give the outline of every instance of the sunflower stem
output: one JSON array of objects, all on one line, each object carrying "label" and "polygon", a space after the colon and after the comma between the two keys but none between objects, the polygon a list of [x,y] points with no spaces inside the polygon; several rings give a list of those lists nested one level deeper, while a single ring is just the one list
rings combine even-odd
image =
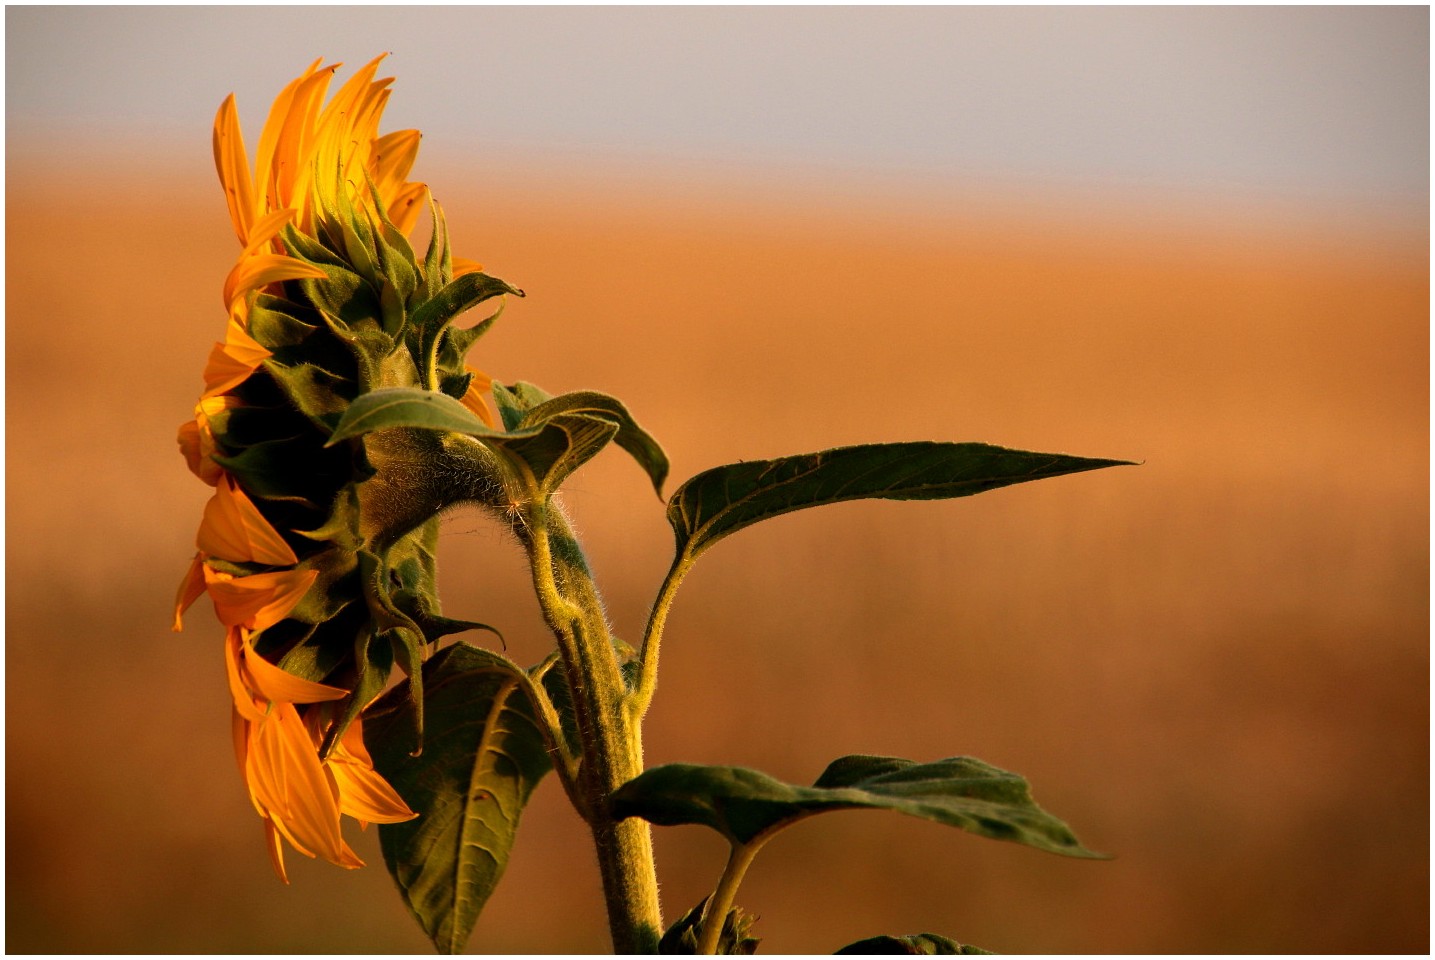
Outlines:
[{"label": "sunflower stem", "polygon": [[640,723],[628,710],[626,686],[599,596],[578,544],[561,512],[550,502],[530,503],[517,530],[529,554],[535,589],[547,623],[557,639],[561,664],[570,688],[581,753],[577,788],[582,800],[579,809],[593,833],[615,953],[655,953],[662,927],[650,826],[641,819],[614,820],[610,812],[610,794],[643,771]]}]

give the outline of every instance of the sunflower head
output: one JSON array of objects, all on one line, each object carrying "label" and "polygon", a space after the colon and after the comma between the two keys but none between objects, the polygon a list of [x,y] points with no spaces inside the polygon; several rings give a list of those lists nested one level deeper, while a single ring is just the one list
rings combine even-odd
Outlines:
[{"label": "sunflower head", "polygon": [[[520,292],[451,253],[444,216],[424,183],[408,180],[420,142],[418,131],[379,132],[391,79],[374,79],[381,57],[362,68],[325,102],[336,69],[317,61],[283,90],[270,110],[252,167],[245,150],[233,96],[223,101],[214,125],[214,157],[241,253],[222,288],[228,324],[205,369],[206,390],[178,439],[191,470],[216,490],[199,530],[197,557],[181,586],[175,618],[199,595],[208,594],[231,635],[229,658],[250,663],[246,676],[269,676],[267,684],[233,684],[243,767],[260,811],[295,847],[309,853],[287,809],[263,776],[271,759],[262,754],[309,737],[314,764],[343,762],[343,775],[317,776],[309,766],[286,783],[333,786],[334,799],[306,807],[332,812],[345,808],[342,786],[368,758],[346,733],[385,686],[396,664],[409,674],[420,705],[419,666],[427,647],[441,637],[477,625],[441,617],[435,586],[436,513],[453,502],[490,498],[497,484],[493,460],[466,436],[394,422],[389,429],[340,435],[335,431],[397,390],[460,413],[481,430],[493,423],[484,397],[490,380],[465,362],[469,350],[498,314],[468,329],[454,325],[460,315],[483,301]],[[272,699],[275,672],[329,692],[320,699]],[[424,209],[431,211],[432,233],[421,256],[410,241]],[[351,866],[348,849],[328,842],[326,857]]]}]

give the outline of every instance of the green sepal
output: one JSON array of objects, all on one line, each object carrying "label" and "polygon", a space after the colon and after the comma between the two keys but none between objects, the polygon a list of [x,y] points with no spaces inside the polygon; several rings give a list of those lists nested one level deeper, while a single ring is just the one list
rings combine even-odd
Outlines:
[{"label": "green sepal", "polygon": [[333,208],[325,204],[319,222],[320,233],[327,233],[331,241],[343,254],[353,269],[377,290],[382,280],[374,238],[374,233],[367,221],[367,216],[354,206],[339,171],[335,170],[336,183],[333,192],[320,192],[321,201],[332,198],[336,204]]},{"label": "green sepal", "polygon": [[348,269],[346,260],[338,253],[332,250],[314,237],[300,231],[291,223],[284,227],[281,234],[284,245],[289,255],[320,267],[327,265]]},{"label": "green sepal", "polygon": [[992,952],[960,943],[944,936],[927,933],[905,936],[878,936],[855,942],[835,951],[835,955],[871,954],[896,955],[992,955]]},{"label": "green sepal", "polygon": [[616,398],[594,391],[578,391],[551,398],[527,409],[518,425],[520,429],[540,425],[561,415],[580,414],[613,422],[618,427],[613,441],[630,454],[648,475],[659,497],[670,467],[665,452],[655,439],[638,425],[624,405]]},{"label": "green sepal", "polygon": [[376,287],[346,265],[313,260],[301,255],[299,259],[306,260],[325,274],[324,278],[304,278],[297,281],[306,299],[320,311],[340,320],[345,328],[370,329],[377,327],[380,308]]},{"label": "green sepal", "polygon": [[[343,605],[328,620],[315,624],[306,624],[294,619],[287,619],[263,632],[260,639],[268,643],[272,639],[274,652],[285,650],[277,662],[282,669],[308,680],[347,688],[353,684],[356,674],[354,654],[356,637],[364,630],[371,630],[370,620],[363,604],[350,602]],[[266,656],[270,655],[270,647],[262,644],[256,647]]]},{"label": "green sepal", "polygon": [[306,530],[294,530],[296,534],[317,542],[328,542],[334,544],[340,551],[351,554],[358,550],[362,542],[360,531],[360,503],[356,484],[350,483],[345,485],[334,497],[329,516],[320,527]]},{"label": "green sepal", "polygon": [[492,394],[506,430],[515,430],[528,410],[552,399],[552,396],[533,384],[520,381],[508,387],[494,380],[492,387]]},{"label": "green sepal", "polygon": [[[524,292],[501,280],[482,273],[469,273],[453,279],[432,297],[412,310],[409,317],[412,330],[411,348],[420,367],[436,377],[438,363],[439,345],[447,329],[459,315],[486,300],[506,294],[522,297]],[[497,318],[496,314],[484,323],[488,324]],[[460,355],[468,350],[465,346]]]},{"label": "green sepal", "polygon": [[[659,942],[658,953],[673,955],[693,955],[698,954],[700,927],[704,910],[710,897],[704,897],[699,903],[665,931]],[[758,918],[746,915],[740,908],[732,907],[725,918],[716,949],[716,955],[755,955],[761,939],[750,936],[750,931]]]},{"label": "green sepal", "polygon": [[411,307],[432,299],[452,278],[452,266],[447,225],[440,206],[431,197],[430,204],[433,227],[429,245],[426,252],[422,269],[422,280],[410,301]]},{"label": "green sepal", "polygon": [[441,953],[454,954],[463,948],[483,907],[504,873],[523,809],[537,783],[551,767],[544,736],[524,688],[523,670],[496,653],[458,642],[434,655],[422,668],[432,731],[422,757],[410,757],[405,749],[414,709],[406,687],[388,692],[364,714],[364,735],[376,769],[420,817],[403,823],[379,825],[379,838],[386,864],[411,913]]},{"label": "green sepal", "polygon": [[317,323],[302,319],[302,315],[311,314],[312,310],[282,298],[261,293],[256,296],[250,308],[246,322],[249,335],[264,347],[272,352],[303,343],[318,327]]},{"label": "green sepal", "polygon": [[268,359],[262,366],[281,388],[297,410],[303,414],[324,434],[329,434],[342,416],[355,392],[355,384],[315,364],[303,363],[293,367],[284,366]]},{"label": "green sepal", "polygon": [[398,338],[402,336],[406,325],[406,313],[403,297],[387,277],[382,277],[379,286],[380,323],[383,330],[392,337]]},{"label": "green sepal", "polygon": [[1129,463],[1123,461],[1014,450],[982,443],[909,442],[854,446],[770,460],[747,461],[710,469],[686,481],[670,498],[667,515],[676,535],[679,557],[695,558],[719,539],[762,520],[801,509],[855,499],[930,500],[968,496],[1007,485]]},{"label": "green sepal", "polygon": [[466,373],[440,376],[438,384],[438,391],[448,396],[461,400],[466,394],[473,379],[473,373]]},{"label": "green sepal", "polygon": [[349,406],[327,441],[326,446],[379,430],[405,428],[454,432],[484,437],[506,435],[489,427],[458,400],[440,392],[415,388],[396,387],[377,390],[359,396]]},{"label": "green sepal", "polygon": [[410,697],[414,707],[414,756],[422,751],[425,731],[424,694],[421,672],[423,657],[424,634],[412,618],[394,605],[391,597],[388,559],[362,548],[357,553],[358,570],[371,619],[381,639],[386,640],[392,651],[391,666],[395,661],[409,678]]},{"label": "green sepal", "polygon": [[329,456],[310,439],[302,437],[291,437],[253,444],[231,455],[216,454],[213,459],[227,471],[235,475],[250,495],[266,499],[293,501],[315,509],[328,499],[335,477],[347,475],[347,462],[340,462]]},{"label": "green sepal", "polygon": [[416,256],[407,238],[390,220],[376,184],[369,172],[365,170],[366,181],[378,223],[375,240],[382,272],[392,284],[400,299],[401,306],[408,306],[419,285],[420,279]]},{"label": "green sepal", "polygon": [[[440,615],[433,573],[431,557],[421,543],[422,532],[401,539],[390,551],[390,571],[397,584],[390,596],[392,604],[419,627],[428,643],[432,643],[445,636],[473,630],[490,632],[506,646],[502,633],[495,627],[481,622],[450,618]],[[405,549],[411,550],[415,553],[400,560],[395,559],[396,554]]]},{"label": "green sepal", "polygon": [[619,788],[612,797],[612,811],[619,819],[635,815],[659,825],[700,824],[716,830],[735,844],[746,844],[807,817],[827,811],[860,808],[887,809],[950,826],[993,839],[1004,840],[1063,855],[1099,859],[1103,856],[1085,849],[1064,823],[1036,805],[1024,778],[969,757],[956,757],[925,763],[889,757],[854,755],[834,760],[811,787],[790,786],[755,770],[733,767],[671,764],[651,769]]},{"label": "green sepal", "polygon": [[319,752],[320,759],[326,759],[336,743],[366,706],[382,693],[392,672],[395,657],[393,647],[386,637],[375,634],[372,623],[365,623],[359,629],[354,641],[353,660],[357,674],[354,685],[349,695],[340,702],[343,711],[326,730]]},{"label": "green sepal", "polygon": [[361,586],[357,574],[357,553],[339,546],[332,546],[304,558],[299,565],[299,569],[316,571],[317,575],[315,582],[287,616],[291,619],[310,624],[322,624],[332,619],[342,608],[361,597]]},{"label": "green sepal", "polygon": [[458,327],[451,324],[444,328],[438,344],[438,348],[435,357],[435,367],[437,371],[447,371],[451,373],[463,372],[466,368],[465,357],[472,347],[496,322],[503,314],[507,303],[506,299],[499,301],[492,314],[470,327]]}]

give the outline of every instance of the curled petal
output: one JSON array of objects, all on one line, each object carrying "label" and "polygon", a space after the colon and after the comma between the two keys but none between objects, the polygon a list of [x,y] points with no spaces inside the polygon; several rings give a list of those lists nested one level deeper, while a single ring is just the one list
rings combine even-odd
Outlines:
[{"label": "curled petal", "polygon": [[223,288],[223,298],[227,309],[233,313],[236,306],[249,292],[260,289],[272,283],[288,280],[309,278],[322,279],[326,276],[319,268],[289,256],[272,254],[257,254],[241,257],[229,274]]},{"label": "curled petal", "polygon": [[280,566],[297,565],[299,557],[241,489],[233,477],[225,475],[205,509],[197,540],[197,546],[205,555],[235,562],[251,562]]},{"label": "curled petal", "polygon": [[291,674],[266,660],[253,649],[246,634],[242,634],[241,663],[241,675],[244,679],[246,687],[255,694],[257,698],[276,703],[313,703],[340,699],[348,695],[348,690],[306,680]]},{"label": "curled petal", "polygon": [[235,318],[231,317],[227,329],[225,342],[214,346],[204,372],[206,388],[201,401],[227,392],[246,380],[272,353],[252,338]]},{"label": "curled petal", "polygon": [[226,627],[243,626],[255,633],[283,620],[303,598],[318,576],[317,570],[291,569],[237,577],[215,571],[206,564],[202,567],[205,583],[219,620]]},{"label": "curled petal", "polygon": [[[419,815],[411,810],[388,782],[375,770],[362,738],[362,720],[357,717],[335,745],[326,762],[338,786],[341,812],[362,822],[395,823],[414,819]],[[310,729],[316,743],[322,742],[322,731],[314,724]]]},{"label": "curled petal", "polygon": [[182,453],[190,470],[202,480],[214,487],[225,473],[212,457],[218,451],[211,425],[211,419],[223,412],[239,405],[237,399],[229,396],[203,397],[195,409],[195,419],[180,426],[177,439]]},{"label": "curled petal", "polygon": [[178,632],[183,630],[182,615],[206,589],[205,569],[201,554],[196,554],[185,576],[182,580],[176,595],[175,612],[172,630]]},{"label": "curled petal", "polygon": [[485,395],[492,388],[492,379],[485,374],[471,367],[466,367],[467,371],[473,375],[468,387],[460,402],[477,416],[489,427],[495,427],[496,423],[486,402]]}]

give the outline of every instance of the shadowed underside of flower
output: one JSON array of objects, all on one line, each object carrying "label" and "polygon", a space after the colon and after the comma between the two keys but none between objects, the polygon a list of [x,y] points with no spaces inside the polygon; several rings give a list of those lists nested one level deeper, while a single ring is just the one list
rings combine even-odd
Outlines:
[{"label": "shadowed underside of flower", "polygon": [[[381,509],[398,476],[421,498],[451,502],[484,483],[453,484],[454,456],[445,457],[444,491],[424,471],[444,439],[431,432],[393,430],[330,446],[335,425],[355,398],[385,387],[419,388],[449,395],[492,424],[485,397],[491,381],[463,359],[486,325],[455,328],[454,318],[478,302],[514,289],[480,273],[481,265],[451,256],[444,219],[424,183],[407,180],[420,144],[418,131],[378,132],[392,79],[374,79],[382,56],[367,64],[324,101],[338,66],[313,63],[275,99],[250,166],[232,94],[220,107],[214,126],[214,157],[241,252],[221,289],[228,322],[203,371],[204,391],[177,439],[190,471],[214,488],[196,538],[197,552],[176,597],[174,629],[191,603],[207,593],[226,632],[224,656],[233,705],[235,753],[253,805],[264,821],[274,869],[287,883],[280,837],[301,853],[350,868],[363,865],[340,835],[340,815],[367,822],[397,822],[417,816],[374,769],[362,740],[361,712],[386,686],[395,665],[413,677],[432,642],[470,625],[440,617],[434,582],[437,523],[430,512],[417,521]],[[419,258],[409,241],[425,207],[432,211],[433,229],[427,252]]]}]

